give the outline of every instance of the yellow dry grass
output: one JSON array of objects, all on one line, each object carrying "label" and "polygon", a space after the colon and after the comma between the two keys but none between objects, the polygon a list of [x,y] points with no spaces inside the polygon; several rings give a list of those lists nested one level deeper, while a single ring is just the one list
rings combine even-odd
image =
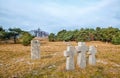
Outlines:
[{"label": "yellow dry grass", "polygon": [[[40,45],[41,52],[41,59],[37,60],[31,60],[30,57],[30,46],[24,46],[20,44],[6,44],[0,45],[0,78],[11,78],[15,77],[22,78],[120,78],[120,45],[113,45],[109,43],[105,43],[97,41],[87,42],[85,43],[89,46],[90,45],[95,45],[97,48],[98,52],[96,56],[97,58],[97,62],[96,66],[92,66],[88,65],[87,66],[85,69],[81,69],[76,65],[75,70],[73,71],[66,71],[65,68],[66,59],[63,55],[63,51],[66,50],[66,43],[62,42],[52,42],[41,40],[41,47]],[[71,42],[72,45],[75,46],[78,44],[75,42]],[[76,59],[75,62],[76,63]]]}]

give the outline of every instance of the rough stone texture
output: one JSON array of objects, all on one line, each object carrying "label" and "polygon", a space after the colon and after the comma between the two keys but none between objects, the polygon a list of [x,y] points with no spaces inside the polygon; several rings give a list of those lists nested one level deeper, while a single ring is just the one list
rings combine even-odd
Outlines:
[{"label": "rough stone texture", "polygon": [[89,64],[91,65],[95,65],[96,64],[96,60],[95,55],[97,51],[95,47],[93,46],[89,46]]},{"label": "rough stone texture", "polygon": [[85,42],[78,42],[78,46],[75,47],[78,54],[77,59],[77,63],[80,68],[85,68],[86,66],[86,53],[88,50],[88,48],[85,44]]},{"label": "rough stone texture", "polygon": [[74,70],[75,69],[74,60],[75,48],[72,46],[67,46],[67,50],[65,52],[64,50],[64,55],[66,58],[66,70]]},{"label": "rough stone texture", "polygon": [[32,40],[31,43],[31,59],[35,59],[33,60],[38,59],[40,58],[40,42],[37,40]]}]

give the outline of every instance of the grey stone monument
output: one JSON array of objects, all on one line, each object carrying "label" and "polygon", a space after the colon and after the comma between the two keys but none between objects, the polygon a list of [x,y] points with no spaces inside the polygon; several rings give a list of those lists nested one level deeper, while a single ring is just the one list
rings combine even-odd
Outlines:
[{"label": "grey stone monument", "polygon": [[95,47],[93,46],[89,46],[89,53],[88,51],[89,56],[89,60],[88,60],[90,65],[95,65],[96,63],[96,59],[95,55],[97,51]]},{"label": "grey stone monument", "polygon": [[64,50],[64,55],[66,58],[66,70],[74,70],[75,69],[74,60],[75,48],[72,46],[67,46],[67,50],[65,52]]},{"label": "grey stone monument", "polygon": [[78,54],[77,59],[77,63],[80,68],[85,68],[86,66],[86,53],[88,50],[88,48],[85,44],[85,42],[78,42],[78,46],[75,47]]},{"label": "grey stone monument", "polygon": [[37,40],[32,40],[31,43],[31,59],[36,60],[34,59],[39,59],[40,57],[40,42]]}]

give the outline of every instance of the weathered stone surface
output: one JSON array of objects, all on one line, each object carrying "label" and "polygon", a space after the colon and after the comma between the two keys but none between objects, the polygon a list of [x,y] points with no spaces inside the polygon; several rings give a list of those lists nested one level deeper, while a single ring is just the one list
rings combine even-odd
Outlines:
[{"label": "weathered stone surface", "polygon": [[96,63],[96,59],[95,55],[97,51],[95,47],[93,46],[89,46],[89,64],[91,65],[95,65]]},{"label": "weathered stone surface", "polygon": [[80,68],[85,68],[86,66],[86,53],[88,50],[88,48],[85,44],[85,42],[78,42],[78,46],[75,47],[78,54],[77,59],[77,63]]},{"label": "weathered stone surface", "polygon": [[66,70],[74,70],[75,69],[74,60],[75,48],[72,46],[67,46],[67,50],[65,52],[64,50],[64,55],[66,58]]},{"label": "weathered stone surface", "polygon": [[37,40],[32,40],[31,43],[31,59],[39,59],[40,57],[40,42]]}]

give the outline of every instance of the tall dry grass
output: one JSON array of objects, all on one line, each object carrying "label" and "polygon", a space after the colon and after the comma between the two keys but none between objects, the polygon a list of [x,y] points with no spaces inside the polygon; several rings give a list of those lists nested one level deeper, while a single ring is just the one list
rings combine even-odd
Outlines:
[{"label": "tall dry grass", "polygon": [[[91,45],[95,45],[96,46],[98,51],[96,56],[97,58],[97,62],[96,66],[91,66],[87,64],[87,67],[84,69],[80,69],[76,64],[76,59],[75,61],[75,66],[76,66],[74,71],[66,71],[65,69],[65,65],[66,59],[63,55],[63,51],[66,50],[66,43],[62,42],[50,42],[46,40],[41,39],[41,44],[40,48],[41,52],[41,59],[37,60],[31,60],[30,57],[30,46],[24,46],[20,44],[8,44],[0,45],[0,78],[10,78],[14,77],[23,78],[119,78],[120,76],[120,45],[113,45],[109,43],[105,44],[107,43],[100,42],[98,41],[86,42],[87,46]],[[78,44],[75,42],[71,42],[70,41],[71,45],[75,46]],[[74,57],[76,58],[76,56]]]}]

